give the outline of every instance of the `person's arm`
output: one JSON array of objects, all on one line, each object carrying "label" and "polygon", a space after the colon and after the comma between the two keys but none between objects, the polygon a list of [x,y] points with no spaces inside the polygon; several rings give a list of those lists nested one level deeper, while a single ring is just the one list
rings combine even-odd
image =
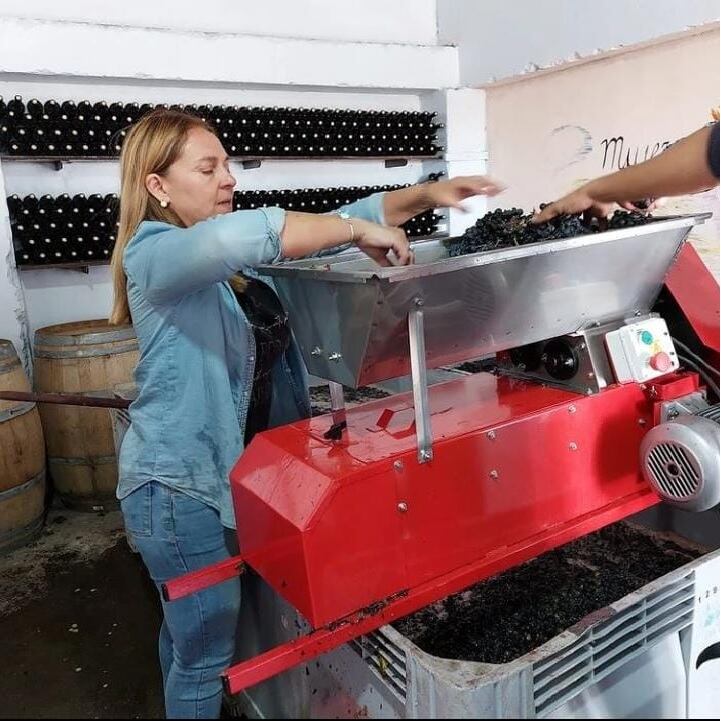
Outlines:
[{"label": "person's arm", "polygon": [[[346,242],[351,234],[348,222],[338,217],[289,212],[275,207],[255,210],[237,211],[199,222],[189,228],[173,227],[163,223],[150,223],[141,231],[142,235],[127,246],[124,256],[124,266],[127,273],[152,302],[168,303],[228,278],[243,268],[276,262],[283,258],[296,258]],[[400,264],[407,264],[411,257],[407,239],[402,231],[354,219],[354,239],[357,246],[378,262],[387,265],[386,253],[392,249]]]},{"label": "person's arm", "polygon": [[[382,225],[386,225],[383,208],[385,192],[378,192],[353,202],[345,204],[334,210],[324,213],[324,215],[337,217],[342,213],[350,217],[355,225],[359,219]],[[325,257],[338,254],[350,248],[353,244],[349,235],[348,241],[344,244],[310,253],[305,257],[312,258]]]},{"label": "person's arm", "polygon": [[451,207],[463,210],[461,201],[470,197],[481,195],[493,196],[500,192],[503,188],[500,184],[485,176],[464,176],[445,181],[429,182],[385,193],[383,201],[384,216],[386,225],[400,226],[411,218],[430,209],[445,207]]},{"label": "person's arm", "polygon": [[716,157],[718,153],[718,124],[712,127],[705,127],[680,140],[659,155],[646,161],[592,181],[548,206],[534,217],[534,222],[544,222],[562,214],[573,214],[588,211],[596,215],[606,216],[614,202],[626,206],[635,200],[693,193],[713,187],[720,182],[709,161],[715,144]]},{"label": "person's arm", "polygon": [[[431,208],[450,207],[462,208],[460,201],[471,196],[481,194],[492,196],[503,190],[501,185],[484,176],[468,176],[446,181],[420,184],[394,191],[379,192],[340,207],[334,211],[330,211],[327,215],[337,215],[342,212],[356,219],[361,219],[380,224],[398,227],[411,218]],[[317,251],[307,257],[321,257],[338,253],[348,248],[350,243],[339,246]]]}]

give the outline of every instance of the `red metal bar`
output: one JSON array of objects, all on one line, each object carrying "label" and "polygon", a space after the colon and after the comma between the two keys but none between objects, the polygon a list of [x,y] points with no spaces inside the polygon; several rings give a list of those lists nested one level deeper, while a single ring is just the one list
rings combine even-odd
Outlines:
[{"label": "red metal bar", "polygon": [[174,601],[230,579],[242,574],[244,570],[244,564],[242,557],[238,555],[196,571],[188,573],[161,584],[162,595],[165,601]]},{"label": "red metal bar", "polygon": [[0,400],[7,400],[69,405],[95,407],[125,409],[129,407],[131,401],[120,398],[113,398],[90,396],[75,394],[51,393],[41,393],[14,391],[0,391]]},{"label": "red metal bar", "polygon": [[659,499],[654,493],[646,489],[610,505],[602,511],[590,514],[536,536],[533,541],[527,540],[514,549],[505,548],[474,563],[460,568],[408,591],[404,591],[344,618],[231,667],[221,675],[226,691],[233,694],[270,678],[301,663],[305,663],[349,641],[472,585],[501,571],[533,558],[542,553],[658,503]]}]

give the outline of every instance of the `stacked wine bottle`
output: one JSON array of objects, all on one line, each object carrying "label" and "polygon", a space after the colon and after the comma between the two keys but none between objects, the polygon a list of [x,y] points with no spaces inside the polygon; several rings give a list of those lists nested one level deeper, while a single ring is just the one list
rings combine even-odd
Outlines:
[{"label": "stacked wine bottle", "polygon": [[100,262],[109,260],[115,242],[117,226],[118,197],[114,194],[71,195],[63,194],[59,196],[44,195],[39,198],[32,194],[21,198],[15,194],[7,199],[17,266]]},{"label": "stacked wine bottle", "polygon": [[247,107],[216,105],[162,105],[97,101],[64,101],[31,99],[26,104],[20,95],[7,101],[0,98],[0,154],[10,156],[50,157],[67,158],[117,156],[130,126],[155,108],[162,107],[193,113],[214,127],[228,154],[232,157],[419,157],[436,156],[442,149],[436,133],[443,125],[434,121],[436,113],[412,111],[389,111],[277,107]]},{"label": "stacked wine bottle", "polygon": [[[44,195],[39,198],[30,194],[22,198],[14,194],[7,199],[17,266],[84,264],[110,261],[117,233],[118,196],[114,194],[69,195],[65,194],[58,196]],[[376,192],[393,190],[408,186],[392,185],[377,185],[293,190],[236,191],[234,195],[234,209],[253,209],[261,207],[275,206],[297,211],[319,213],[331,211],[343,205]],[[410,220],[403,226],[409,236],[414,238],[433,234],[437,230],[439,218],[430,210]]]}]

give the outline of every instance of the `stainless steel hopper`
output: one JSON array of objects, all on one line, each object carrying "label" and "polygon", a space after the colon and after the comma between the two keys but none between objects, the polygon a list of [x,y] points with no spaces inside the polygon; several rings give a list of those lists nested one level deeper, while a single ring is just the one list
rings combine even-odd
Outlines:
[{"label": "stainless steel hopper", "polygon": [[692,227],[710,217],[710,213],[657,219],[647,225],[451,258],[441,240],[416,242],[414,266],[381,268],[359,251],[260,267],[260,272],[273,277],[310,373],[335,383],[355,387],[413,373],[419,447],[430,453],[430,425],[423,431],[422,415],[425,369],[442,366],[578,331],[594,323],[603,323],[649,312],[663,285],[664,278]]}]

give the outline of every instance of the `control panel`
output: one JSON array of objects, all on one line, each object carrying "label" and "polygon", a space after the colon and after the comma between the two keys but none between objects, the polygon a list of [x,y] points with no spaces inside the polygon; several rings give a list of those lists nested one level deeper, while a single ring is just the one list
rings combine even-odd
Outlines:
[{"label": "control panel", "polygon": [[605,341],[616,379],[619,383],[640,382],[648,381],[678,369],[679,363],[668,328],[664,320],[659,317],[650,317],[624,326],[606,334]]}]

